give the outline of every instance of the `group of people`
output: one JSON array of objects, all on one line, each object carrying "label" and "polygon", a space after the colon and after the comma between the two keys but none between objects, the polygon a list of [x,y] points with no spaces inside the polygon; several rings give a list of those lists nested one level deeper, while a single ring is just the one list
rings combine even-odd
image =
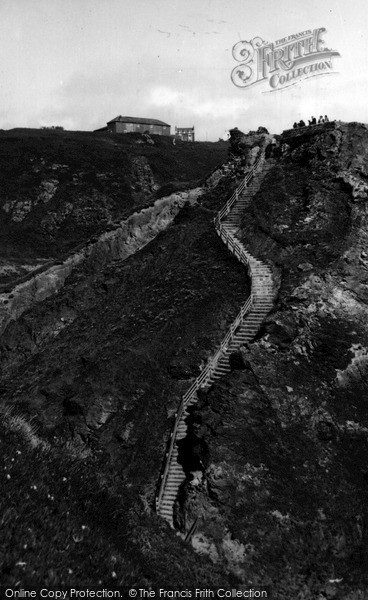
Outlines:
[{"label": "group of people", "polygon": [[[309,121],[308,119],[308,126],[315,126],[313,125],[329,122],[329,119],[327,115],[323,116],[321,115],[318,120],[318,121],[313,115]],[[293,125],[294,129],[302,127],[306,127],[306,122],[305,124],[304,120],[300,120],[298,124],[296,121]]]}]

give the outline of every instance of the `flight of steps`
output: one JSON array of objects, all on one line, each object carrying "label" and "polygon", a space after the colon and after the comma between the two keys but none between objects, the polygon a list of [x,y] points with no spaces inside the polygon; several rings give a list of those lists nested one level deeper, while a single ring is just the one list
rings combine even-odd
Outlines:
[{"label": "flight of steps", "polygon": [[238,314],[236,329],[232,326],[213,361],[207,366],[207,370],[199,378],[198,384],[192,386],[185,396],[176,416],[174,428],[171,434],[170,448],[166,456],[165,470],[162,476],[160,490],[156,500],[156,511],[161,516],[173,527],[173,510],[180,486],[186,478],[182,467],[178,462],[178,453],[177,442],[186,437],[187,431],[186,419],[188,415],[188,408],[198,400],[196,391],[199,387],[206,388],[218,379],[230,372],[229,357],[231,353],[250,342],[256,335],[262,322],[273,306],[274,290],[271,269],[260,260],[253,257],[236,237],[235,233],[238,229],[244,212],[260,186],[263,178],[273,164],[271,161],[265,163],[262,154],[246,188],[235,192],[234,201],[228,214],[216,222],[216,231],[231,250],[248,268],[252,283],[252,303],[249,299],[244,307],[249,311],[240,319]]},{"label": "flight of steps", "polygon": [[187,408],[196,402],[197,398],[195,397],[187,403],[177,422],[177,427],[175,437],[175,442],[172,450],[167,458],[168,462],[168,473],[165,486],[161,500],[159,505],[156,509],[159,515],[166,519],[166,520],[173,528],[173,513],[174,503],[177,497],[180,485],[182,484],[186,477],[183,468],[177,461],[178,455],[178,449],[176,443],[187,436],[187,426],[185,421],[188,416]]},{"label": "flight of steps", "polygon": [[258,172],[254,177],[251,182],[242,192],[238,194],[238,197],[230,212],[222,223],[227,227],[232,226],[236,229],[240,227],[241,220],[254,196],[260,188],[263,179],[267,173],[274,165],[274,160],[269,160],[263,164],[262,171]]}]

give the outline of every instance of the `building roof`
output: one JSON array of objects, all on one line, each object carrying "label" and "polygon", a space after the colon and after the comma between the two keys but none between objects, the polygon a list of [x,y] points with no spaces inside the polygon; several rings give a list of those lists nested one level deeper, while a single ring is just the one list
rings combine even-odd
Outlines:
[{"label": "building roof", "polygon": [[168,124],[156,119],[143,118],[137,117],[131,117],[123,116],[119,115],[107,123],[108,125],[115,122],[120,122],[129,123],[157,125],[171,127]]}]

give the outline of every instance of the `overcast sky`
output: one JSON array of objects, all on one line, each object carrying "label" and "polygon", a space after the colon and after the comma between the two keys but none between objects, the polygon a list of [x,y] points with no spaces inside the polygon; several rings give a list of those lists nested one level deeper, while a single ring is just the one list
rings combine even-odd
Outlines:
[{"label": "overcast sky", "polygon": [[[173,126],[196,126],[197,139],[218,140],[230,128],[236,126],[245,131],[263,125],[275,133],[291,126],[294,121],[323,113],[340,120],[368,122],[368,0],[200,0],[0,0],[0,47],[1,51],[0,128],[61,125],[68,129],[93,130],[118,115],[159,118]],[[285,90],[269,93],[270,87],[263,84],[241,89],[232,84],[230,74],[236,63],[232,55],[232,47],[240,40],[249,40],[257,36],[271,42],[292,34],[325,26],[327,33],[322,36],[327,46],[342,54],[333,59],[334,74],[307,79]]]}]

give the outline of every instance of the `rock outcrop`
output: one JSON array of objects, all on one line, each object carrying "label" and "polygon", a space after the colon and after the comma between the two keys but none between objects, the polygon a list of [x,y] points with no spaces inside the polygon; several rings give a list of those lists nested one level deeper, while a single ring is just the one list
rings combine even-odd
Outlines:
[{"label": "rock outcrop", "polygon": [[235,369],[204,394],[189,419],[189,445],[186,455],[194,458],[185,465],[188,477],[177,506],[177,521],[185,533],[196,523],[192,544],[196,551],[209,557],[214,564],[223,564],[236,582],[271,585],[275,598],[363,598],[367,589],[367,522],[366,495],[368,490],[366,457],[368,449],[366,394],[368,334],[368,315],[366,243],[368,227],[365,192],[368,163],[368,129],[365,125],[337,123],[324,128],[310,128],[279,142],[277,163],[265,180],[243,221],[243,235],[253,254],[265,260],[272,260],[282,274],[277,309],[267,320],[261,336],[243,352],[243,369]]},{"label": "rock outcrop", "polygon": [[44,269],[28,277],[26,281],[17,285],[7,292],[0,293],[0,335],[4,330],[9,322],[16,319],[34,304],[41,301],[60,290],[75,267],[86,260],[96,272],[111,261],[124,259],[148,243],[173,220],[180,209],[187,202],[192,203],[196,201],[203,191],[200,187],[189,191],[177,193],[167,198],[162,198],[156,201],[152,206],[132,215],[115,229],[102,234],[98,239],[70,256],[65,260]]}]

